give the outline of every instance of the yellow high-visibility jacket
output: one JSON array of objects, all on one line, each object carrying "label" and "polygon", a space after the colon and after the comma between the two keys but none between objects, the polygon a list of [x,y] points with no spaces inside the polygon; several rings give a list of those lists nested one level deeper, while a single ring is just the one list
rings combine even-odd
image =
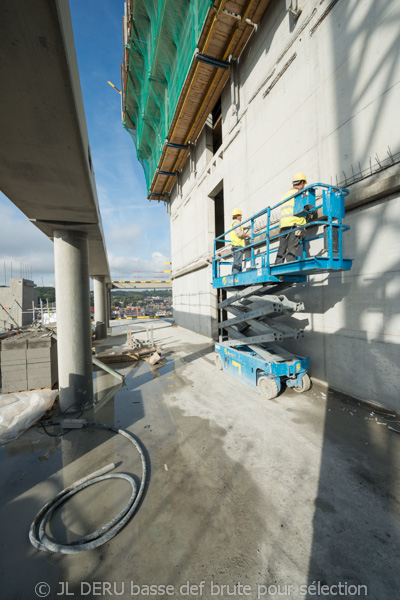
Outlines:
[{"label": "yellow high-visibility jacket", "polygon": [[[295,199],[293,198],[285,202],[281,207],[281,213],[280,226],[281,228],[286,227],[301,226],[306,224],[306,219],[303,217],[298,217],[293,214]],[[282,197],[281,201],[291,196],[299,191],[298,189],[292,188]]]},{"label": "yellow high-visibility jacket", "polygon": [[[237,232],[243,233],[243,227],[239,227],[235,230],[230,232],[230,238],[232,246],[237,246],[244,247],[245,245],[245,239],[241,238],[237,235]],[[237,219],[233,220],[231,224],[231,228],[235,227],[238,223]]]}]

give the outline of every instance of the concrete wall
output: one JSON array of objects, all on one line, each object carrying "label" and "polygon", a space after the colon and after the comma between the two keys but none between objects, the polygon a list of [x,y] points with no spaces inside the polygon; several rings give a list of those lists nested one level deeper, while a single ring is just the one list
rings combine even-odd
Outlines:
[{"label": "concrete wall", "polygon": [[300,299],[305,302],[306,312],[292,316],[306,326],[305,337],[301,342],[286,344],[287,348],[303,355],[310,355],[310,375],[330,384],[335,388],[359,397],[368,399],[399,408],[398,380],[400,365],[400,285],[399,268],[400,246],[398,231],[400,216],[400,195],[385,200],[353,210],[345,221],[352,227],[345,237],[344,243],[346,255],[355,258],[351,271],[311,277],[309,283],[295,286],[286,294],[293,299]]},{"label": "concrete wall", "polygon": [[[398,273],[400,209],[400,137],[395,125],[400,104],[400,32],[399,28],[400,6],[395,0],[322,2],[306,0],[300,3],[303,12],[296,23],[286,10],[284,2],[271,2],[256,33],[252,36],[238,64],[237,72],[239,105],[231,103],[231,86],[227,85],[222,95],[223,145],[210,161],[204,130],[196,144],[197,171],[191,173],[187,162],[182,178],[182,197],[178,196],[175,186],[171,201],[172,258],[174,270],[186,267],[212,250],[214,208],[212,198],[223,183],[226,230],[230,225],[232,207],[241,207],[245,217],[278,202],[290,185],[293,174],[298,170],[306,172],[309,183],[318,182],[346,185],[351,192],[346,201],[346,223],[353,227],[345,237],[345,254],[354,260],[350,273],[313,277],[307,286],[300,286],[290,294],[299,294],[310,312],[299,319],[308,322],[305,339],[292,344],[297,353],[310,355],[311,374],[336,388],[359,397],[377,400],[400,409],[397,390],[400,364],[399,281]],[[181,319],[180,315],[212,309],[209,280],[187,275],[173,282],[177,323],[199,331],[197,317]],[[192,304],[188,300],[192,293],[199,300]]]},{"label": "concrete wall", "polygon": [[216,291],[211,289],[212,275],[211,270],[211,266],[197,270],[174,280],[173,287],[173,296],[174,318],[179,325],[211,338],[216,338],[218,332],[217,323],[217,298]]},{"label": "concrete wall", "polygon": [[[36,307],[38,297],[34,282],[29,280],[12,278],[11,277],[9,286],[0,287],[0,322],[0,330],[5,329],[9,329],[28,325],[32,323],[32,302],[34,302]],[[2,308],[9,307],[7,311]],[[29,314],[27,311],[31,311]]]}]

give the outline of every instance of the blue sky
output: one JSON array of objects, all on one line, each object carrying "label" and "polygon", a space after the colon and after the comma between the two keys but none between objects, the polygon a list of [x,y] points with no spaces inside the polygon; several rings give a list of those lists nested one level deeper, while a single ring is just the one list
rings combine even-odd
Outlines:
[{"label": "blue sky", "polygon": [[[137,159],[134,143],[122,126],[120,96],[106,81],[111,80],[120,90],[120,66],[122,59],[122,24],[123,0],[69,0],[83,98],[102,220],[112,277],[118,279],[132,279],[148,277],[143,271],[160,271],[171,268],[163,264],[170,259],[170,233],[169,220],[164,203],[148,202],[144,173]],[[0,286],[10,277],[11,263],[14,277],[21,277],[21,272],[28,278],[32,277],[37,285],[54,285],[54,262],[52,242],[32,224],[5,196],[0,193]],[[4,262],[7,270],[4,276]]]}]

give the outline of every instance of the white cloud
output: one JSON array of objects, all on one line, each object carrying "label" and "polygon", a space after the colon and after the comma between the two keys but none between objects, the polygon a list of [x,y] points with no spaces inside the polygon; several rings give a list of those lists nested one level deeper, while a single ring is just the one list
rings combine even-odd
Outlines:
[{"label": "white cloud", "polygon": [[0,262],[1,272],[5,272],[6,283],[11,276],[16,277],[24,276],[33,278],[50,274],[53,280],[54,264],[53,243],[48,237],[33,225],[26,216],[13,206],[7,198],[0,194],[0,209],[1,213],[0,226]]},{"label": "white cloud", "polygon": [[124,245],[129,244],[127,245],[131,246],[135,244],[135,240],[143,234],[143,230],[142,226],[137,223],[131,223],[133,224],[121,225],[116,225],[112,226],[111,230],[106,234],[107,245],[112,244]]},{"label": "white cloud", "polygon": [[170,268],[163,263],[168,262],[168,258],[160,252],[156,251],[152,253],[150,260],[134,257],[119,256],[109,253],[109,262],[112,279],[114,280],[161,279],[168,278],[168,274],[159,273]]}]

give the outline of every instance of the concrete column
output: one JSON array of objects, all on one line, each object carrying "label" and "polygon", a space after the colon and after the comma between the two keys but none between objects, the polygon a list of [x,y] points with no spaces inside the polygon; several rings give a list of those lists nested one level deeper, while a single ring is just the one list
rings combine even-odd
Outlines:
[{"label": "concrete column", "polygon": [[85,403],[93,399],[93,384],[91,338],[90,299],[88,252],[88,238],[85,232],[55,230],[54,234],[55,274],[57,318],[57,335],[58,367],[61,410],[65,410],[72,405]]},{"label": "concrete column", "polygon": [[94,306],[95,314],[96,336],[97,340],[107,338],[107,306],[106,293],[105,276],[93,276],[94,288]]},{"label": "concrete column", "polygon": [[106,323],[107,327],[107,332],[110,324],[111,314],[111,284],[108,284],[106,287],[107,310],[107,319]]}]

